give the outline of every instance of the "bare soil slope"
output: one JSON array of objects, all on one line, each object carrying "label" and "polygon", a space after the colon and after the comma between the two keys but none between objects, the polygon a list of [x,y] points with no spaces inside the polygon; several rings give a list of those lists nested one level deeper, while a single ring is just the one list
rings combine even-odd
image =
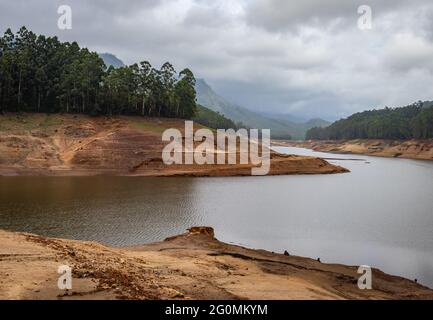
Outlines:
[{"label": "bare soil slope", "polygon": [[[373,290],[360,290],[357,286],[357,267],[321,263],[312,259],[273,253],[261,250],[253,250],[223,243],[215,239],[212,228],[196,227],[190,229],[188,233],[167,239],[163,242],[130,248],[117,248],[107,247],[97,243],[47,238],[30,234],[14,233],[0,230],[0,299],[433,299],[433,291],[411,281],[398,277],[388,275],[378,270],[373,269]],[[57,283],[59,275],[57,271],[60,265],[69,265],[72,269],[72,290],[67,291],[58,289]]]},{"label": "bare soil slope", "polygon": [[[102,174],[119,175],[166,176],[179,175],[210,176],[250,175],[252,165],[182,165],[166,166],[162,160],[162,151],[165,143],[161,141],[161,133],[168,128],[177,128],[183,131],[184,121],[177,119],[163,119],[132,117],[92,117],[81,115],[9,114],[0,116],[0,175],[98,175]],[[283,155],[272,153],[270,174],[306,174],[347,172],[344,168],[332,165],[321,159],[315,158]]]}]

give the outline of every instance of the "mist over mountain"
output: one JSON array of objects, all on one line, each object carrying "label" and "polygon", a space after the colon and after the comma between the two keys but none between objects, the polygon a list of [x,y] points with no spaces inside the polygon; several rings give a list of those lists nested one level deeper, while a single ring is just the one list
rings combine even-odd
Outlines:
[{"label": "mist over mountain", "polygon": [[271,112],[267,112],[253,111],[265,117],[273,119],[281,119],[289,121],[295,123],[303,123],[307,122],[311,119],[310,118],[302,115],[294,115],[285,113]]},{"label": "mist over mountain", "polygon": [[[313,119],[309,120],[304,118],[296,117],[286,114],[261,114],[235,104],[216,93],[204,79],[197,79],[196,83],[197,101],[198,104],[208,108],[213,111],[219,113],[235,123],[240,127],[263,129],[271,129],[271,136],[275,139],[297,139],[295,140],[305,139],[305,135],[308,130],[315,127],[325,127],[331,124],[323,119]],[[126,66],[123,62],[113,54],[109,53],[98,54],[103,60],[107,67],[112,66],[116,68]],[[210,112],[202,113],[201,118],[208,116]]]},{"label": "mist over mountain", "polygon": [[245,108],[232,103],[216,93],[204,79],[197,79],[196,83],[197,99],[198,103],[224,115],[228,118],[238,123],[240,122],[245,126],[250,128],[265,129],[271,129],[271,136],[275,139],[304,139],[307,130],[314,127],[321,127],[329,125],[327,121],[320,119],[313,119],[306,122],[295,122],[279,115],[267,116],[251,111]]}]

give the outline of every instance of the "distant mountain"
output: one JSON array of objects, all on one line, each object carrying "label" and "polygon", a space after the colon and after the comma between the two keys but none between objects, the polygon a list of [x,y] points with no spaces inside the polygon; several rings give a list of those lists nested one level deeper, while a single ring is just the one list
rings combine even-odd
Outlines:
[{"label": "distant mountain", "polygon": [[422,108],[428,108],[432,106],[433,106],[433,101],[425,101],[423,102],[422,103]]},{"label": "distant mountain", "polygon": [[110,53],[103,53],[98,55],[102,58],[104,62],[107,67],[112,66],[115,68],[120,68],[125,66],[125,64],[118,58],[114,55]]},{"label": "distant mountain", "polygon": [[282,113],[270,112],[255,112],[265,117],[273,119],[284,120],[295,123],[305,123],[310,120],[309,119],[307,116],[307,118],[305,117],[295,116],[291,114]]},{"label": "distant mountain", "polygon": [[332,124],[331,123],[331,122],[324,120],[320,118],[315,118],[310,120],[303,124],[307,125],[306,126],[311,128],[316,127],[320,127],[322,128],[327,127]]},{"label": "distant mountain", "polygon": [[219,95],[206,83],[204,79],[197,79],[196,83],[197,99],[198,103],[209,108],[214,111],[218,112],[237,123],[241,122],[245,126],[249,128],[266,129],[271,129],[272,138],[277,139],[304,139],[306,131],[313,127],[330,125],[326,121],[319,119],[310,120],[306,123],[297,123],[284,119],[274,119],[257,113],[240,106],[234,104],[228,101]]}]

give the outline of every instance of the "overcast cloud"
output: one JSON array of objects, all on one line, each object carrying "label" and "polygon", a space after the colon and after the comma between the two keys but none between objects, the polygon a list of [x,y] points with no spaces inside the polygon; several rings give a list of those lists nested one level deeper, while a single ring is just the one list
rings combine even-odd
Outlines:
[{"label": "overcast cloud", "polygon": [[[419,100],[433,100],[433,0],[378,0],[374,1],[330,0],[326,1],[312,0],[295,1],[279,0],[242,1],[224,0],[133,0],[127,1],[103,0],[41,0],[35,1],[13,0],[0,0],[0,32],[11,26],[15,31],[23,24],[35,32],[58,36],[65,41],[76,41],[94,51],[112,53],[127,63],[146,60],[157,66],[168,60],[179,70],[184,67],[190,67],[197,77],[205,78],[220,94],[241,105],[260,112],[287,113],[302,117],[321,117],[332,120],[372,107],[401,106]],[[57,7],[62,4],[71,5],[73,13],[73,29],[62,31],[57,28]],[[358,8],[362,4],[370,5],[373,13],[373,29],[361,31],[357,28]]]}]

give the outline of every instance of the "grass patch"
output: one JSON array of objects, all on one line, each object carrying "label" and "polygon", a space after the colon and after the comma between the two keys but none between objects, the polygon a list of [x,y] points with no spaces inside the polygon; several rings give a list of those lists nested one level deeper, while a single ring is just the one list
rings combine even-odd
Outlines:
[{"label": "grass patch", "polygon": [[32,117],[20,115],[13,114],[15,115],[9,115],[1,116],[0,119],[0,129],[3,131],[29,131],[35,128],[39,125],[40,120],[35,117]]},{"label": "grass patch", "polygon": [[59,126],[63,124],[63,120],[56,115],[34,114],[7,114],[0,117],[0,132],[21,133],[28,132],[39,129],[46,130],[50,128],[55,126]]},{"label": "grass patch", "polygon": [[138,129],[148,131],[155,133],[161,134],[167,129],[161,124],[159,124],[147,121],[139,121],[129,120],[129,122],[130,126],[136,129]]},{"label": "grass patch", "polygon": [[61,119],[56,115],[46,115],[45,119],[39,123],[39,127],[43,128],[47,128],[53,126],[59,126],[63,124],[63,120]]}]

